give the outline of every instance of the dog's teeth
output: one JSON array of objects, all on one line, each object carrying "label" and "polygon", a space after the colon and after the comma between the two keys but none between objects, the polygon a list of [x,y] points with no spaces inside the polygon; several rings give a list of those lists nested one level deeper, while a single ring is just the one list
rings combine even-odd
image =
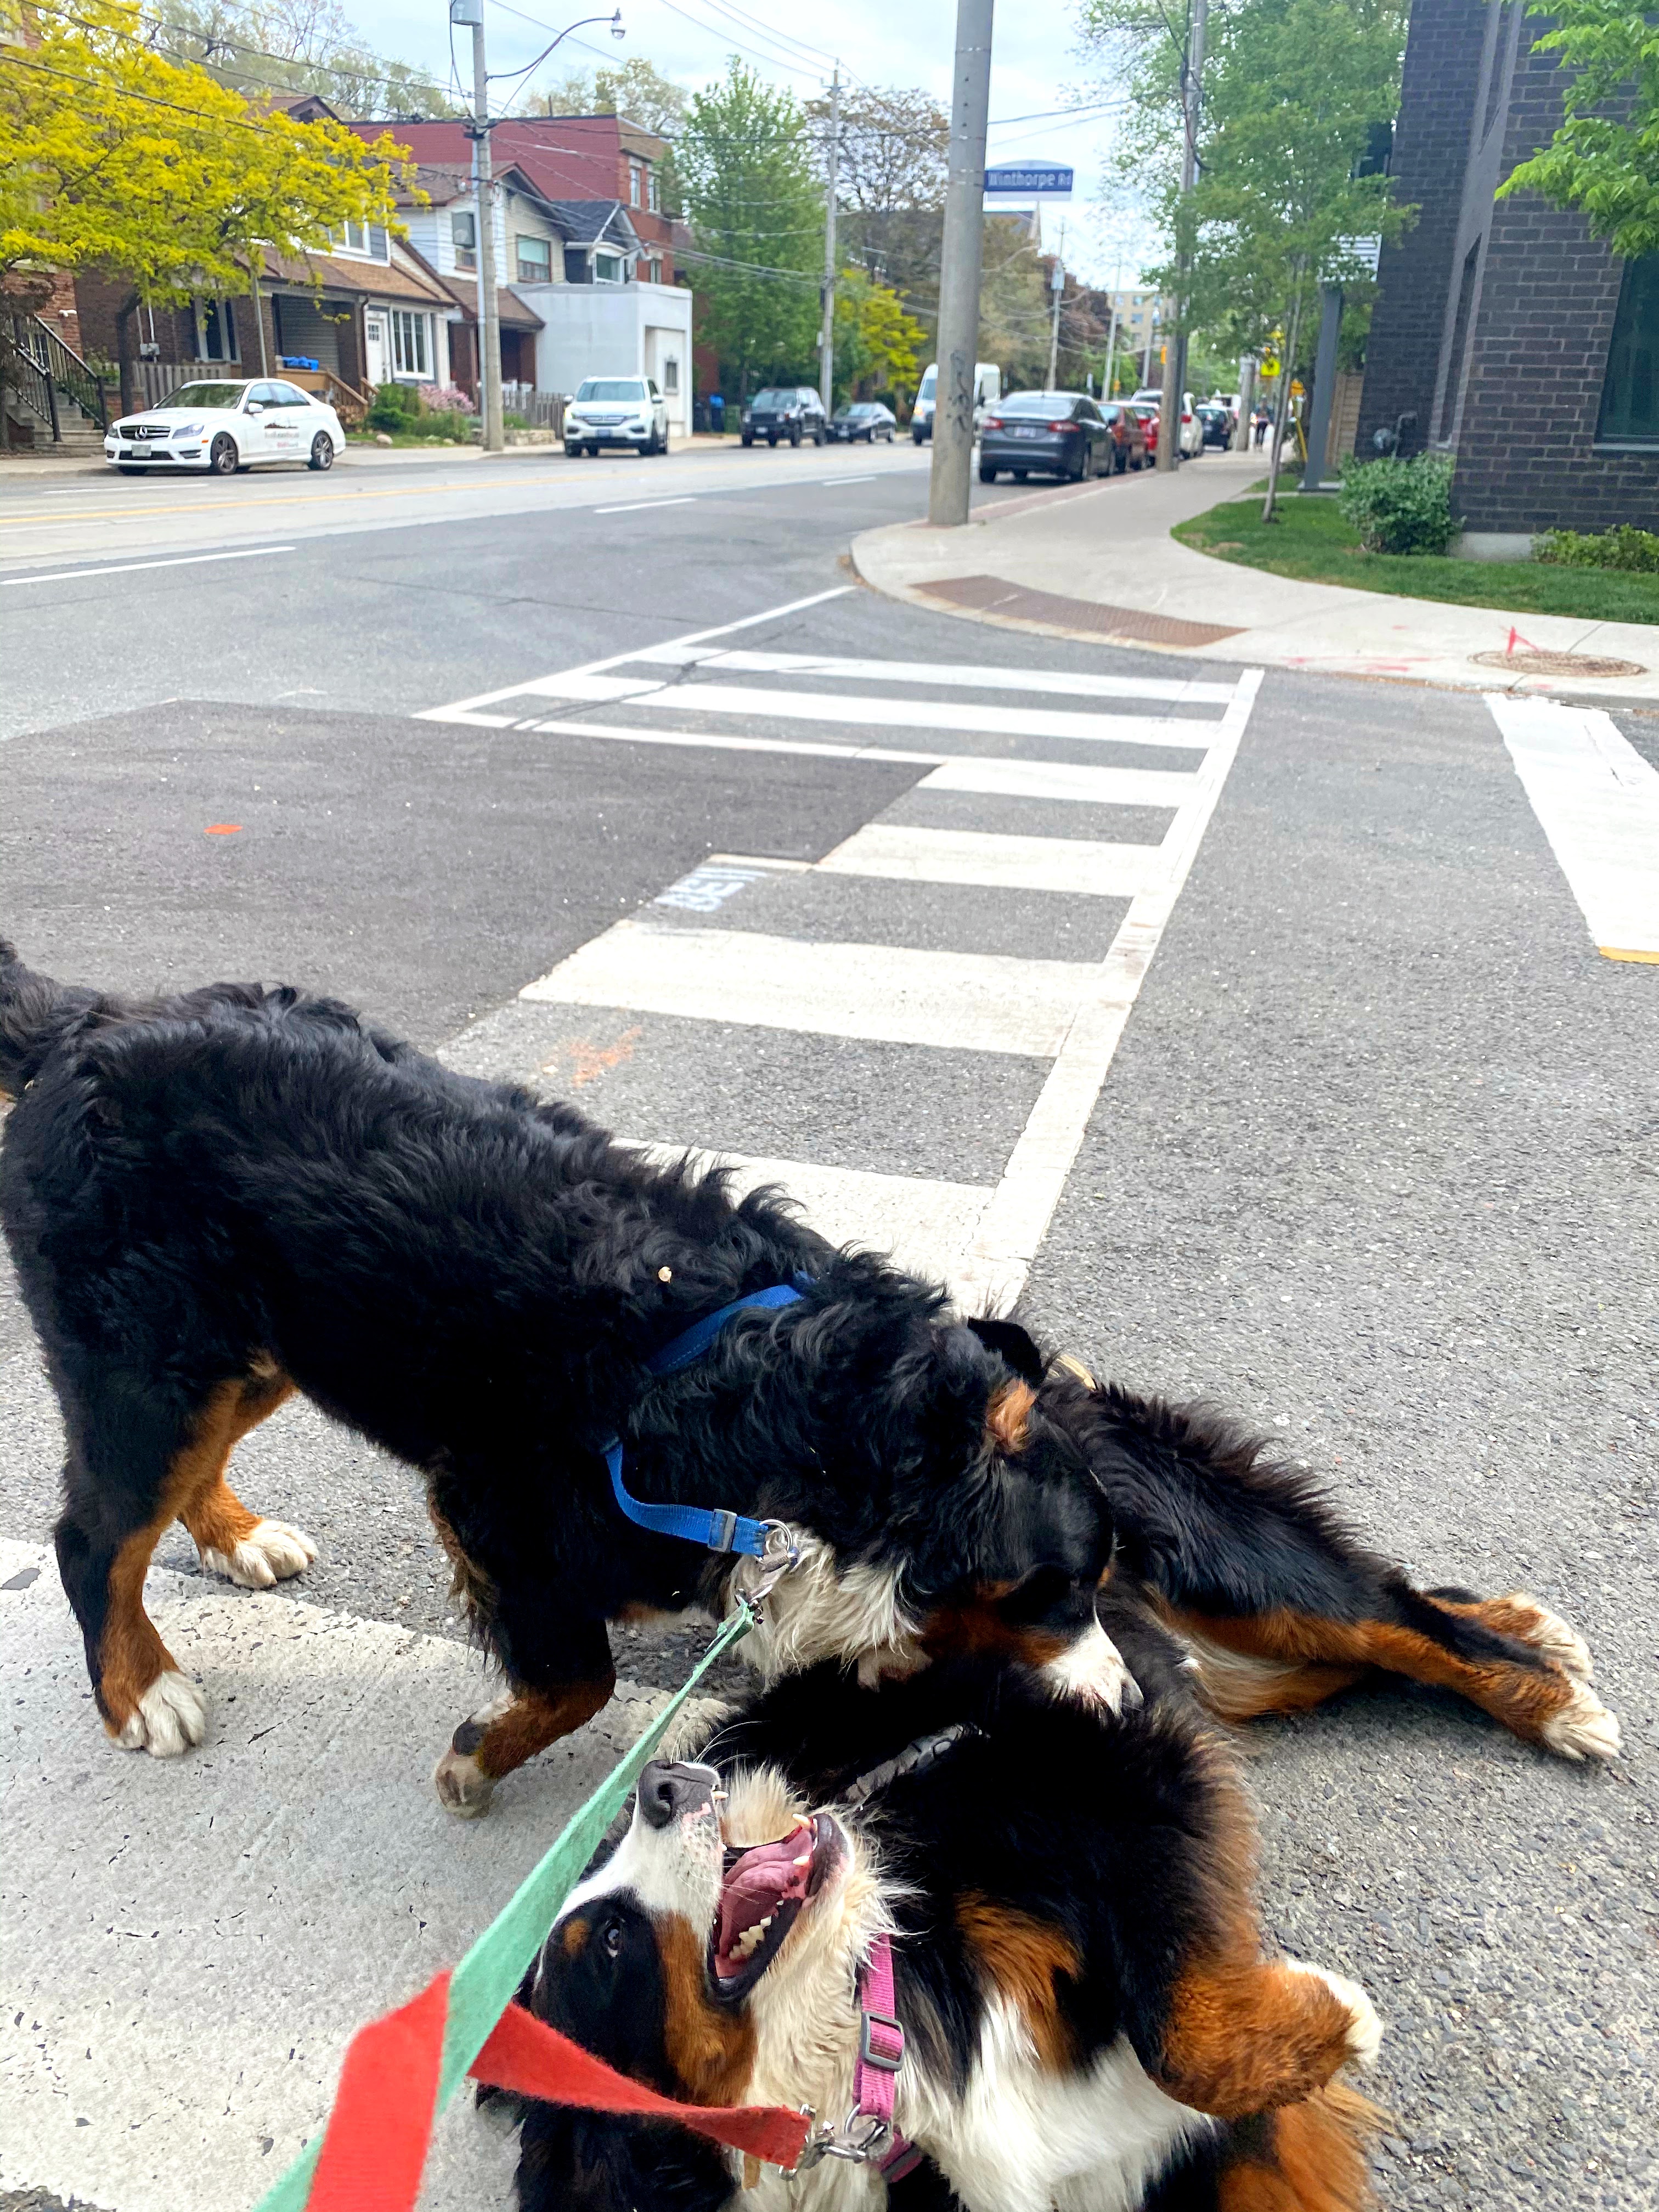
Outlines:
[{"label": "dog's teeth", "polygon": [[792,1863],[794,1869],[802,1869],[810,1867],[811,1863],[811,1854],[808,1852],[797,1857]]}]

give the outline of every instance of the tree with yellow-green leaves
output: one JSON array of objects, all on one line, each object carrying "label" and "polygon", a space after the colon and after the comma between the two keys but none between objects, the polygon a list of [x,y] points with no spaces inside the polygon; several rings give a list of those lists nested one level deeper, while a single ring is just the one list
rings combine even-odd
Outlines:
[{"label": "tree with yellow-green leaves", "polygon": [[396,143],[385,135],[371,145],[333,122],[297,123],[154,51],[135,0],[65,0],[65,10],[30,10],[31,42],[0,47],[0,294],[26,299],[31,276],[42,270],[92,269],[129,288],[117,319],[124,408],[132,403],[137,313],[141,305],[178,303],[202,293],[246,293],[255,289],[267,256],[323,247],[344,222],[388,223],[394,216],[394,179],[404,174]]},{"label": "tree with yellow-green leaves", "polygon": [[913,395],[920,377],[920,349],[928,345],[928,334],[923,325],[907,313],[897,294],[855,267],[844,268],[837,284],[835,315],[835,384],[837,392],[852,400],[902,386]]}]

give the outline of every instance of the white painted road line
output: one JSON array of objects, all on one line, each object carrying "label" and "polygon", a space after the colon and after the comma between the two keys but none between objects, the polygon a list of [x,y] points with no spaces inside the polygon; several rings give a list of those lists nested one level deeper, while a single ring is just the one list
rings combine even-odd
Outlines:
[{"label": "white painted road line", "polygon": [[[795,741],[730,735],[721,732],[619,727],[556,719],[532,720],[519,726],[546,733],[626,743],[846,759],[854,761],[931,766],[952,760],[957,757],[939,752],[816,741]],[[512,718],[467,716],[460,719],[508,724]]]},{"label": "white painted road line", "polygon": [[[764,1185],[781,1187],[801,1206],[808,1223],[832,1243],[893,1254],[899,1264],[929,1279],[939,1280],[951,1255],[966,1251],[993,1192],[993,1187],[827,1166],[820,1164],[720,1152],[697,1153],[697,1159],[733,1170],[732,1189],[738,1197]],[[648,1143],[640,1147],[666,1165],[684,1156],[684,1148]]]},{"label": "white painted road line", "polygon": [[[1228,706],[1235,687],[1226,683],[1058,672],[972,664],[913,662],[743,649],[674,641],[621,657],[628,661],[673,665],[697,665],[743,674],[780,674],[871,682],[1085,697]],[[1210,738],[1215,734],[1218,723],[1207,725]]]},{"label": "white painted road line", "polygon": [[1659,963],[1659,775],[1624,738],[1606,711],[1489,694],[1486,698],[1525,791],[1599,951],[1610,959]]},{"label": "white painted road line", "polygon": [[1162,882],[1169,866],[1159,847],[1040,836],[1006,835],[872,823],[859,830],[817,864],[823,872],[855,876],[1090,896],[1133,897]]},{"label": "white painted road line", "polygon": [[[852,586],[835,586],[729,623],[685,635],[665,642],[677,646],[694,645],[712,638],[724,636],[816,606],[851,592]],[[443,706],[420,711],[414,718],[447,722],[471,722],[484,726],[506,726],[518,718],[513,715],[489,714],[475,711],[520,695],[527,687],[524,681]],[[561,672],[566,675],[598,674],[637,658],[637,653],[623,652]]]},{"label": "white painted road line", "polygon": [[69,571],[27,574],[0,580],[0,587],[70,580],[223,561],[268,556],[295,550],[294,545],[274,545],[87,568],[82,568]]},{"label": "white painted road line", "polygon": [[820,485],[830,488],[838,488],[843,484],[861,484],[878,480],[879,471],[835,478],[819,480]]},{"label": "white painted road line", "polygon": [[[644,708],[668,708],[676,712],[808,720],[889,729],[938,730],[959,733],[1137,744],[1206,751],[1217,731],[1215,722],[1125,714],[1095,714],[929,700],[836,695],[710,683],[641,685],[628,703]],[[586,674],[540,679],[534,688],[542,696],[580,696],[594,678]]]},{"label": "white painted road line", "polygon": [[958,1272],[969,1310],[1006,1311],[1018,1296],[1061,1196],[1130,1012],[1201,842],[1249,721],[1263,672],[1255,668],[1242,674],[1218,739],[1166,841],[1168,866],[1164,883],[1137,896],[1079,1011]]},{"label": "white painted road line", "polygon": [[679,506],[696,502],[695,495],[596,507],[593,511],[596,514],[605,515],[632,513]]},{"label": "white painted road line", "polygon": [[[210,1710],[206,1742],[186,1759],[163,1761],[117,1750],[106,1738],[88,1692],[83,1650],[49,1548],[0,1540],[0,1581],[28,1584],[0,1591],[0,1680],[8,1729],[0,1956],[0,2193],[43,2188],[59,2199],[137,2212],[246,2212],[322,2122],[351,2032],[459,1960],[659,1701],[635,1691],[501,1788],[488,1821],[460,1826],[437,1804],[428,1778],[431,1761],[459,1720],[490,1692],[468,1645],[276,1595],[152,1571],[146,1597],[184,1669],[202,1680]],[[510,2203],[514,2147],[459,2099],[439,2130],[422,2185],[422,2212],[471,2212]]]},{"label": "white painted road line", "polygon": [[957,756],[945,762],[923,780],[918,788],[1103,805],[1176,808],[1193,797],[1200,777],[1193,774],[1034,761],[1022,757]]},{"label": "white painted road line", "polygon": [[733,929],[702,930],[630,919],[615,925],[519,994],[523,1000],[605,1006],[698,1019],[894,1042],[1045,1057],[1059,1052],[1079,1001],[1097,988],[1101,971],[1091,964],[801,939]]}]

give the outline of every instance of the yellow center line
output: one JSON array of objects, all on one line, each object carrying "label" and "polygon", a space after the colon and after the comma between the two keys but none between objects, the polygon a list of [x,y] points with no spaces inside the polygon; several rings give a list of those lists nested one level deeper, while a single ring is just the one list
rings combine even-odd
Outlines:
[{"label": "yellow center line", "polygon": [[[470,483],[398,487],[376,490],[357,489],[348,491],[246,498],[234,512],[241,513],[248,507],[307,503],[344,503],[353,501],[433,495],[441,491],[517,489],[531,492],[559,488],[552,486]],[[209,512],[206,501],[161,508],[121,510],[102,509],[73,510],[40,516],[0,520],[0,528],[51,526],[67,521],[90,520],[117,521],[145,520],[179,514],[193,515]]]}]

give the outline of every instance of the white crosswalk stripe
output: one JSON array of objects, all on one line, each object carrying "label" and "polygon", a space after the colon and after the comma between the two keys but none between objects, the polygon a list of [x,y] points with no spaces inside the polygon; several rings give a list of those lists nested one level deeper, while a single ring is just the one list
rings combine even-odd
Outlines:
[{"label": "white crosswalk stripe", "polygon": [[[448,1055],[475,1072],[556,1079],[561,1051],[628,1064],[611,1112],[599,1087],[592,1108],[639,1141],[707,1146],[721,1140],[748,1176],[782,1182],[836,1237],[901,1250],[977,1303],[1017,1296],[1065,1184],[1117,1042],[1247,723],[1261,672],[1230,683],[814,653],[732,641],[762,619],[631,651],[425,711],[429,719],[512,726],[548,736],[881,762],[920,771],[907,798],[804,869],[724,854],[521,989],[519,1015],[486,1018]],[[673,1110],[650,1079],[652,1056],[684,1073],[702,1030],[722,1053],[754,1032],[842,1039],[924,1054],[892,1064],[905,1172],[742,1144],[743,1130],[650,1127]],[[969,1172],[927,1171],[930,1053],[958,1079],[964,1054],[1030,1065],[1022,1124],[1012,1148],[974,1157]],[[1127,908],[1099,957],[1077,958],[1078,912],[1108,913],[1110,900]],[[1075,757],[1113,744],[1198,755],[1189,769]],[[584,1008],[630,1024],[608,1048],[567,1030]],[[804,721],[846,732],[821,741],[775,733]],[[1012,899],[1018,951],[996,941],[1000,915]],[[936,736],[938,750],[884,741],[912,732]],[[1093,811],[1103,835],[1077,835],[1080,807]],[[758,1069],[787,1056],[781,1041],[753,1058]],[[708,1086],[724,1116],[732,1085],[724,1079]]]}]

